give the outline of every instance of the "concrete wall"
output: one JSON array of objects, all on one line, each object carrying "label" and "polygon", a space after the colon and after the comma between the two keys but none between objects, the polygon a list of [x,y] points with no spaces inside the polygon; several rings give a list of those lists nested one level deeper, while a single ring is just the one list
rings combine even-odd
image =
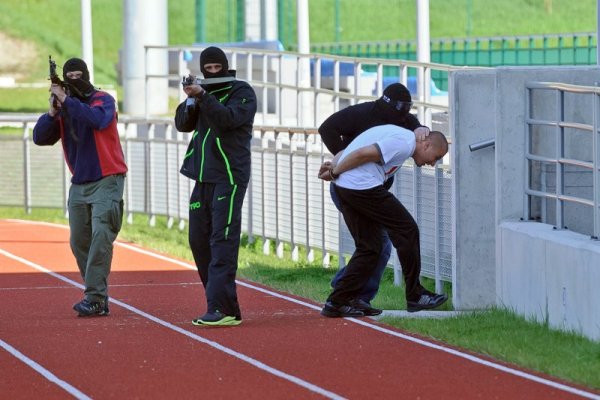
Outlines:
[{"label": "concrete wall", "polygon": [[495,156],[493,147],[471,152],[468,145],[495,137],[494,123],[496,104],[494,93],[496,71],[491,69],[450,75],[449,103],[451,108],[449,125],[452,139],[451,156],[453,183],[453,196],[455,203],[453,219],[455,224],[454,258],[456,263],[453,273],[453,304],[458,309],[476,309],[490,306],[495,303],[495,213],[494,209],[495,187]]},{"label": "concrete wall", "polygon": [[595,340],[600,340],[600,293],[597,289],[597,285],[600,280],[600,246],[597,241],[591,241],[588,236],[568,231],[555,231],[551,225],[532,222],[502,222],[498,228],[500,257],[503,261],[498,276],[500,292],[498,293],[499,305],[512,309],[517,313],[542,323],[547,321],[550,327],[563,330],[577,332]]},{"label": "concrete wall", "polygon": [[[548,319],[554,327],[573,329],[594,338],[599,338],[600,316],[589,309],[589,304],[593,304],[591,289],[580,295],[574,294],[589,282],[597,281],[600,265],[596,251],[600,251],[600,243],[572,232],[550,232],[543,236],[537,229],[546,225],[518,221],[524,216],[525,194],[525,119],[526,83],[532,81],[560,82],[580,85],[593,86],[600,76],[600,70],[593,66],[577,67],[508,67],[484,70],[455,71],[450,74],[450,124],[453,143],[452,150],[455,208],[455,268],[453,284],[455,306],[460,309],[482,308],[496,304],[514,309],[518,312],[542,320]],[[495,137],[495,147],[472,152],[468,148],[468,144]],[[532,232],[516,229],[519,224],[536,227]],[[576,108],[566,111],[574,116],[581,111]],[[578,236],[578,240],[568,235]]]}]

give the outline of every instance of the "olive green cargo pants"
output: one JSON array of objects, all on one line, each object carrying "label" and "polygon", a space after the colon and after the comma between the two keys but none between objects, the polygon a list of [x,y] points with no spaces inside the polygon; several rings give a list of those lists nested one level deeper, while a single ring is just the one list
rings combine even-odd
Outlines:
[{"label": "olive green cargo pants", "polygon": [[125,176],[120,174],[105,177],[96,182],[84,184],[72,184],[70,188],[68,204],[70,232],[70,245],[85,285],[84,295],[89,302],[102,302],[107,298],[108,282],[108,276],[110,272],[113,252],[113,244],[121,228],[123,215],[123,196]]}]

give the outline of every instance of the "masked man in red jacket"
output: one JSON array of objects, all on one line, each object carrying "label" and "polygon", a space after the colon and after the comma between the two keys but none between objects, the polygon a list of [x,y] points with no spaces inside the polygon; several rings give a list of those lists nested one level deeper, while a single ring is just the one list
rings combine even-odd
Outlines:
[{"label": "masked man in red jacket", "polygon": [[63,84],[52,83],[49,110],[38,119],[33,132],[34,143],[41,146],[53,145],[61,141],[66,163],[72,175],[68,201],[70,233],[70,245],[85,285],[84,298],[72,307],[80,316],[103,316],[109,314],[108,299],[108,281],[113,253],[113,243],[120,231],[123,213],[123,193],[125,176],[127,169],[117,129],[117,114],[114,98],[107,93],[96,89],[91,83],[86,62],[77,58],[71,58],[63,65]]}]

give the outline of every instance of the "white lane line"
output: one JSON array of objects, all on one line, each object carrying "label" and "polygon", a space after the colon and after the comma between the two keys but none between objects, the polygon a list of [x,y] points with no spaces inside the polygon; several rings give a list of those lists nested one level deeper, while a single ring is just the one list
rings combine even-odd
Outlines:
[{"label": "white lane line", "polygon": [[[182,282],[180,283],[166,283],[162,284],[158,283],[146,284],[148,283],[132,284],[110,284],[110,288],[123,287],[132,287],[136,288],[155,287],[163,287],[174,286],[179,287],[196,286],[201,285],[201,282]],[[45,290],[68,289],[72,289],[74,288],[70,285],[66,286],[44,286],[22,287],[8,287],[0,288],[0,292],[7,291],[34,290]]]},{"label": "white lane line", "polygon": [[[372,324],[365,320],[353,318],[344,318],[347,320],[368,328],[418,344],[434,349],[448,353],[458,357],[502,371],[509,374],[513,375],[564,391],[578,395],[589,399],[600,400],[600,396],[569,386],[514,369],[468,354],[414,337],[397,332],[378,325]],[[295,303],[314,310],[320,311],[321,307],[278,293],[241,281],[236,281],[237,284],[284,300]],[[197,270],[195,266],[178,260],[124,243],[118,243],[123,247],[130,249],[134,251],[176,264],[193,270]]]},{"label": "white lane line", "polygon": [[[156,317],[128,304],[111,297],[111,304],[115,304],[167,328],[221,351],[264,371],[288,381],[304,388],[312,392],[319,394],[328,399],[341,400],[346,398],[313,384],[295,376],[286,373],[270,366],[260,361],[222,345],[214,341],[205,338]],[[43,267],[28,260],[13,254],[0,248],[0,254],[29,266],[41,272],[46,273],[60,280],[83,290],[84,286],[61,275],[53,272]]]},{"label": "white lane line", "polygon": [[0,339],[0,346],[8,352],[31,368],[49,381],[55,384],[65,391],[67,392],[77,399],[85,400],[92,399],[90,397],[68,383],[59,378],[51,372],[33,360],[29,358],[9,344]]},{"label": "white lane line", "polygon": [[[451,354],[458,357],[516,376],[542,384],[560,390],[594,400],[600,400],[600,395],[589,392],[511,368],[484,359],[433,343],[397,332],[368,322],[364,320],[352,318],[344,318],[347,320],[365,327],[427,347]],[[118,242],[114,242],[119,246],[175,264],[195,271],[197,269],[194,265],[156,253],[126,243]],[[290,297],[244,282],[236,281],[239,285],[315,310],[320,310],[321,307]],[[10,220],[14,222],[34,224],[63,228],[68,230],[69,226],[44,222],[17,220]]]}]

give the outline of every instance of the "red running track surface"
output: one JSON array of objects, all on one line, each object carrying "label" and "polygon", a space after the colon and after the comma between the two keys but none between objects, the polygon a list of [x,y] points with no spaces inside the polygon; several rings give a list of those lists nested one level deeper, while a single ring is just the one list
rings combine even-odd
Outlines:
[{"label": "red running track surface", "polygon": [[319,316],[320,305],[246,281],[238,281],[238,293],[243,315],[242,326],[223,328],[194,327],[189,321],[205,311],[203,289],[194,267],[188,263],[120,242],[116,243],[110,281],[111,317],[78,318],[70,307],[82,297],[81,279],[68,244],[68,228],[57,225],[11,220],[0,220],[0,398],[27,399],[99,398],[318,399],[553,399],[600,398],[599,393],[507,365],[408,334],[369,319],[330,319]]}]

